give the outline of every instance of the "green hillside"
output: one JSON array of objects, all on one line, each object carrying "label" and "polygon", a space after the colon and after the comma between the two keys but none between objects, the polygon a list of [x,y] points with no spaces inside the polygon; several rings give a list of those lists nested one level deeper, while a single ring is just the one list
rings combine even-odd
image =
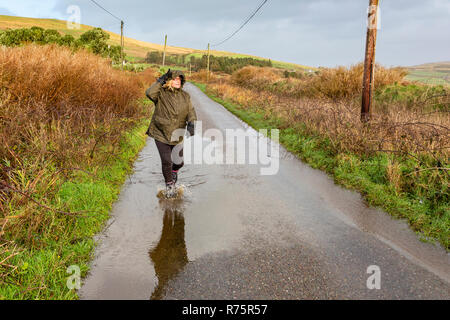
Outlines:
[{"label": "green hillside", "polygon": [[443,84],[450,85],[450,61],[446,62],[441,62],[424,64],[416,66],[408,67],[410,73],[405,79],[413,81],[418,81],[429,84]]},{"label": "green hillside", "polygon": [[[0,30],[22,28],[29,28],[33,26],[37,26],[46,29],[54,29],[64,35],[69,34],[77,38],[83,33],[95,27],[94,26],[80,25],[80,29],[75,30],[67,28],[67,22],[62,20],[52,19],[42,19],[22,17],[0,15]],[[124,51],[128,56],[136,58],[142,58],[146,56],[147,52],[156,50],[163,51],[163,45],[146,42],[126,37],[125,38],[125,46]],[[167,54],[192,54],[200,56],[206,53],[206,50],[201,50],[167,45]],[[316,68],[285,62],[272,60],[273,65],[278,68],[295,70],[308,69],[314,69]],[[266,58],[243,54],[224,51],[211,50],[211,54],[216,56],[241,57],[248,57],[260,59],[268,59]],[[120,35],[110,31],[104,30],[110,34],[110,43],[116,45],[120,45]]]}]

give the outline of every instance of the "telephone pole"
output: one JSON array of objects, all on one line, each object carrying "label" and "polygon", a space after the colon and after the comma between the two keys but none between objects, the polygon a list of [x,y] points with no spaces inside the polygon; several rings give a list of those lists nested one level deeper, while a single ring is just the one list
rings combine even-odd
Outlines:
[{"label": "telephone pole", "polygon": [[120,54],[121,58],[121,70],[123,70],[124,59],[123,55],[124,49],[124,38],[123,33],[124,23],[122,19],[121,22],[121,56]]},{"label": "telephone pole", "polygon": [[362,99],[361,116],[361,121],[365,122],[369,121],[370,117],[371,107],[372,103],[373,87],[374,78],[375,56],[376,40],[377,36],[378,14],[378,10],[379,0],[370,0],[369,6],[368,19],[367,35],[366,42],[365,59],[363,81]]},{"label": "telephone pole", "polygon": [[162,64],[164,68],[165,65],[166,49],[167,43],[167,35],[165,35],[164,51],[163,52],[163,59]]},{"label": "telephone pole", "polygon": [[210,66],[210,43],[208,43],[208,47],[207,62],[207,82],[209,82]]}]

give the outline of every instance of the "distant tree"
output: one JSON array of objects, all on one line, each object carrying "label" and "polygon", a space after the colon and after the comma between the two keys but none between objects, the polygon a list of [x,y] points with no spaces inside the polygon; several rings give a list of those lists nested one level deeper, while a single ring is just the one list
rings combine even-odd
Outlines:
[{"label": "distant tree", "polygon": [[163,56],[162,52],[156,51],[152,51],[147,53],[145,60],[146,63],[154,63],[158,64],[162,62],[162,58]]},{"label": "distant tree", "polygon": [[61,37],[59,41],[59,44],[64,46],[68,46],[70,47],[74,46],[76,40],[75,39],[72,35],[66,35],[62,37]]},{"label": "distant tree", "polygon": [[44,34],[45,29],[41,28],[42,27],[33,26],[30,30],[32,35],[33,41],[41,44],[45,43],[45,39]]},{"label": "distant tree", "polygon": [[[48,29],[43,32],[44,42],[44,43],[48,44],[53,43],[59,43],[59,42],[61,38],[61,34],[56,30],[50,29]],[[30,30],[30,34],[32,34],[31,28]]]},{"label": "distant tree", "polygon": [[101,43],[105,42],[110,39],[110,35],[104,31],[100,28],[94,28],[84,33],[80,36],[80,40],[84,43],[86,44],[90,44],[92,42]]},{"label": "distant tree", "polygon": [[120,46],[114,45],[110,45],[106,42],[110,38],[109,34],[104,31],[100,28],[94,28],[82,34],[79,39],[75,39],[72,35],[66,35],[62,36],[57,30],[43,28],[34,26],[29,29],[23,28],[6,30],[0,32],[0,45],[12,47],[28,43],[36,43],[42,45],[54,43],[63,46],[67,46],[72,48],[75,50],[82,48],[86,48],[94,53],[102,56],[111,58],[115,62],[119,62],[121,49]]}]

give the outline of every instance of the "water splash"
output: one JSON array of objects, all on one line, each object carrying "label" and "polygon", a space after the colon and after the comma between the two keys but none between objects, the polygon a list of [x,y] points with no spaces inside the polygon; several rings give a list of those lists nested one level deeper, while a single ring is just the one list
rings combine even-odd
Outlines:
[{"label": "water splash", "polygon": [[173,195],[167,194],[167,191],[165,186],[158,186],[157,190],[157,197],[161,199],[170,200],[178,200],[184,198],[184,195],[189,192],[187,187],[185,185],[181,184],[175,186],[176,189]]}]

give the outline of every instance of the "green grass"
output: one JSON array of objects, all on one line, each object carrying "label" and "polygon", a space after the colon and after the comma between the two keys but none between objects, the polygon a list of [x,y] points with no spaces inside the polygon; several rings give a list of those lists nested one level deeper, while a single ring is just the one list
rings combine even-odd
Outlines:
[{"label": "green grass", "polygon": [[415,70],[411,70],[407,76],[406,75],[405,79],[411,81],[416,81],[421,82],[426,84],[437,85],[450,85],[450,72],[445,72],[443,71],[439,72],[435,71]]},{"label": "green grass", "polygon": [[[153,65],[154,64],[142,63],[128,63],[123,66],[123,70],[128,71],[136,72],[136,73],[145,71],[147,68],[151,68]],[[113,68],[118,70],[121,69],[121,64],[119,63],[117,64],[113,64]]]},{"label": "green grass", "polygon": [[450,85],[450,61],[442,62],[430,63],[414,66],[408,68],[409,73],[405,79],[411,81],[416,81],[428,84],[437,85]]},{"label": "green grass", "polygon": [[423,112],[430,112],[435,110],[448,111],[448,103],[444,101],[436,101],[436,98],[448,96],[450,93],[450,87],[443,85],[435,85],[429,86],[413,84],[404,85],[396,84],[386,86],[375,92],[375,101],[380,104],[387,104],[388,107],[392,103],[400,102],[404,103],[406,107],[413,108],[419,106]]},{"label": "green grass", "polygon": [[[273,68],[301,71],[310,70],[317,70],[317,68],[306,66],[288,62],[284,62],[275,60],[271,60]],[[252,58],[260,60],[270,60],[268,59],[250,55],[234,53],[224,52],[222,52],[218,51],[220,52],[215,52],[210,54],[220,57],[218,56],[227,56],[231,58]],[[205,53],[193,53],[188,55],[186,60],[189,61],[190,56],[193,56],[197,58],[201,58]]]},{"label": "green grass", "polygon": [[[2,283],[0,287],[0,299],[78,299],[76,291],[67,289],[66,282],[69,275],[65,272],[70,265],[79,265],[82,277],[86,276],[89,269],[89,263],[93,256],[94,243],[93,236],[102,230],[109,217],[109,213],[120,192],[121,186],[132,169],[132,165],[138,153],[145,144],[146,139],[145,132],[149,119],[145,119],[129,131],[124,134],[120,143],[120,151],[116,157],[111,158],[108,164],[97,171],[96,177],[82,172],[77,173],[76,177],[68,181],[63,182],[52,204],[55,208],[60,203],[67,203],[71,212],[86,210],[90,213],[88,217],[77,217],[69,218],[63,226],[64,232],[57,237],[38,239],[42,244],[42,249],[25,249],[7,262],[20,267],[16,271],[5,279],[6,283]],[[94,168],[84,168],[89,171]]]},{"label": "green grass", "polygon": [[[336,155],[331,150],[329,141],[317,134],[312,134],[304,125],[300,123],[294,127],[287,127],[283,119],[272,117],[266,120],[260,110],[245,108],[211,94],[207,89],[205,84],[192,82],[211,98],[221,104],[231,112],[256,129],[285,128],[280,130],[280,142],[284,147],[314,168],[325,171],[333,178],[335,182],[348,188],[359,191],[370,205],[382,208],[396,218],[404,218],[419,236],[422,241],[440,242],[446,250],[450,250],[450,213],[448,199],[448,190],[441,190],[444,199],[447,194],[447,200],[439,204],[431,203],[425,195],[421,196],[397,193],[394,186],[388,183],[386,176],[387,165],[394,155],[380,154],[362,159],[360,156],[350,153]],[[404,161],[401,169],[404,175],[413,172],[418,163]],[[420,182],[426,185],[426,181]]]}]

